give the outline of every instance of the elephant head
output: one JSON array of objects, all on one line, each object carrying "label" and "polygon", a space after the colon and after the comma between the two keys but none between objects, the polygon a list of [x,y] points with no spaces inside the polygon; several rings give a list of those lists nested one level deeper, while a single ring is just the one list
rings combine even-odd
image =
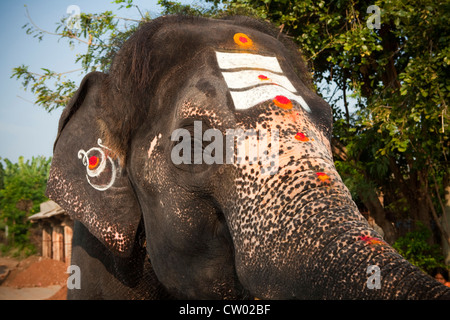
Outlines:
[{"label": "elephant head", "polygon": [[[48,186],[48,195],[57,202],[75,219],[79,221],[115,255],[126,258],[137,244],[136,235],[141,220],[145,231],[146,251],[157,279],[175,298],[239,298],[252,296],[269,299],[318,298],[428,298],[450,295],[449,291],[402,258],[370,227],[360,213],[334,167],[330,143],[332,119],[330,106],[314,92],[305,63],[293,43],[272,26],[247,18],[237,17],[218,20],[199,18],[170,16],[156,19],[142,26],[123,46],[114,58],[108,73],[92,73],[87,75],[61,117]],[[370,281],[373,269],[381,276],[380,289]]]}]

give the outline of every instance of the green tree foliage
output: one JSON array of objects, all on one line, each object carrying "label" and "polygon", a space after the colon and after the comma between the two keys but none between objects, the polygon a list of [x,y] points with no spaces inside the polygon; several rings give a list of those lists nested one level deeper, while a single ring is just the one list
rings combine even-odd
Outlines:
[{"label": "green tree foliage", "polygon": [[[445,210],[444,189],[450,181],[449,156],[449,119],[448,103],[450,95],[449,63],[450,55],[450,3],[445,0],[428,0],[409,2],[398,0],[316,0],[206,0],[201,4],[183,5],[175,1],[160,0],[159,4],[164,7],[164,14],[175,13],[214,16],[224,14],[244,14],[253,16],[273,23],[297,43],[312,71],[319,92],[332,106],[334,117],[333,147],[336,166],[358,203],[365,206],[384,230],[386,240],[392,243],[401,234],[399,229],[404,221],[421,221],[429,231],[434,223],[440,231],[431,238],[441,237],[450,242],[440,217]],[[46,33],[68,40],[69,45],[81,44],[86,46],[86,53],[74,58],[81,62],[83,72],[94,70],[107,71],[111,59],[120,46],[141,23],[150,20],[149,15],[133,4],[132,0],[114,0],[124,10],[138,10],[141,14],[141,20],[122,19],[111,12],[95,14],[81,12],[81,29],[73,30],[68,27],[65,18],[61,20],[55,32],[43,31],[31,21],[25,27],[27,33],[41,39]],[[49,110],[65,105],[75,88],[74,82],[62,78],[65,74],[44,69],[42,74],[33,74],[26,65],[14,68],[13,75],[27,88],[36,94],[36,103]],[[379,18],[379,28],[371,23],[375,17]],[[373,9],[373,5],[379,9],[379,17]],[[57,81],[52,89],[48,81]]]},{"label": "green tree foliage", "polygon": [[29,233],[30,223],[27,218],[31,215],[39,212],[41,203],[47,200],[45,196],[45,190],[49,172],[51,160],[44,157],[34,157],[30,160],[25,161],[23,157],[19,157],[18,162],[14,163],[7,159],[3,159],[5,166],[0,162],[1,167],[0,174],[1,181],[0,198],[0,221],[7,225],[9,230],[9,244],[12,246],[24,247],[29,245]]},{"label": "green tree foliage", "polygon": [[414,265],[422,269],[426,273],[430,274],[434,267],[446,267],[443,261],[443,257],[439,249],[439,246],[430,244],[429,240],[432,235],[429,229],[419,222],[417,225],[418,226],[416,231],[409,232],[403,236],[398,238],[392,246],[405,258]]}]

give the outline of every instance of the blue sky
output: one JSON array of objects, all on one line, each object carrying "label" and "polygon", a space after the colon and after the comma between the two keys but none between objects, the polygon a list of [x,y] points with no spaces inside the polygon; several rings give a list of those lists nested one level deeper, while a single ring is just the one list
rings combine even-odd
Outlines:
[{"label": "blue sky", "polygon": [[[110,0],[62,0],[58,1],[42,0],[33,0],[15,1],[9,0],[0,2],[0,31],[2,47],[0,54],[0,157],[16,162],[20,155],[30,160],[32,156],[43,155],[47,157],[52,156],[52,149],[62,108],[49,113],[39,106],[33,104],[35,97],[29,92],[24,91],[19,80],[10,79],[13,68],[24,64],[29,66],[30,71],[40,73],[40,68],[46,68],[58,72],[63,72],[77,69],[82,66],[74,64],[76,53],[85,52],[87,45],[82,43],[71,49],[65,40],[58,41],[58,36],[46,35],[41,42],[26,33],[22,26],[29,22],[24,5],[26,5],[32,19],[39,27],[48,31],[54,32],[57,24],[66,14],[67,7],[71,5],[78,5],[82,12],[97,13],[112,9],[118,16],[139,19],[139,13],[135,8],[118,10],[119,6]],[[140,7],[141,11],[149,11],[152,17],[158,16],[161,9],[157,5],[157,0],[151,0],[143,1],[139,0],[133,2]],[[79,71],[68,75],[69,78],[79,83],[83,76]],[[184,0],[185,3],[197,3],[194,1]]]}]

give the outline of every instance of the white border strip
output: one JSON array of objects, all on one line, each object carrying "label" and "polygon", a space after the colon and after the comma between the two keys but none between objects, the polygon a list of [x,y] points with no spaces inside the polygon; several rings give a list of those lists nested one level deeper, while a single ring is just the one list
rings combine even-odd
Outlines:
[{"label": "white border strip", "polygon": [[[278,85],[294,93],[297,91],[289,80],[286,76],[273,73],[269,71],[247,70],[232,72],[221,72],[227,84],[230,89],[242,89],[258,85]],[[266,76],[269,80],[261,80],[257,77],[261,75]]]},{"label": "white border strip", "polygon": [[234,102],[235,108],[241,110],[247,109],[257,104],[261,103],[265,101],[274,99],[278,95],[282,95],[286,97],[291,100],[298,102],[302,107],[305,111],[311,112],[310,108],[303,98],[299,95],[295,94],[284,88],[279,86],[273,85],[267,86],[261,86],[257,87],[244,91],[230,91],[232,97]]},{"label": "white border strip", "polygon": [[282,73],[282,70],[276,57],[271,57],[253,54],[245,53],[232,53],[216,52],[217,59],[219,68],[223,69],[244,68],[261,68],[269,70],[275,72]]}]

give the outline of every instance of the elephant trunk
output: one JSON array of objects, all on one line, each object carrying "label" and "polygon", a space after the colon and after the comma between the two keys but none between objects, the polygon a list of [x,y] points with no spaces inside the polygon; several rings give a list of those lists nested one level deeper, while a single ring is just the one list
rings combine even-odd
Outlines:
[{"label": "elephant trunk", "polygon": [[[441,297],[450,298],[450,288],[443,286],[404,259],[375,232],[359,212],[348,191],[336,173],[329,173],[328,178],[335,178],[334,182],[320,180],[316,183],[296,187],[291,183],[285,185],[286,180],[277,178],[284,186],[277,186],[267,180],[264,185],[267,190],[260,190],[253,203],[259,203],[258,209],[253,211],[251,207],[243,207],[233,221],[240,220],[231,227],[235,248],[236,269],[240,282],[257,298],[294,299],[425,299]],[[313,172],[302,173],[318,176]],[[305,181],[304,176],[297,181]],[[273,192],[274,186],[277,192]]]}]

